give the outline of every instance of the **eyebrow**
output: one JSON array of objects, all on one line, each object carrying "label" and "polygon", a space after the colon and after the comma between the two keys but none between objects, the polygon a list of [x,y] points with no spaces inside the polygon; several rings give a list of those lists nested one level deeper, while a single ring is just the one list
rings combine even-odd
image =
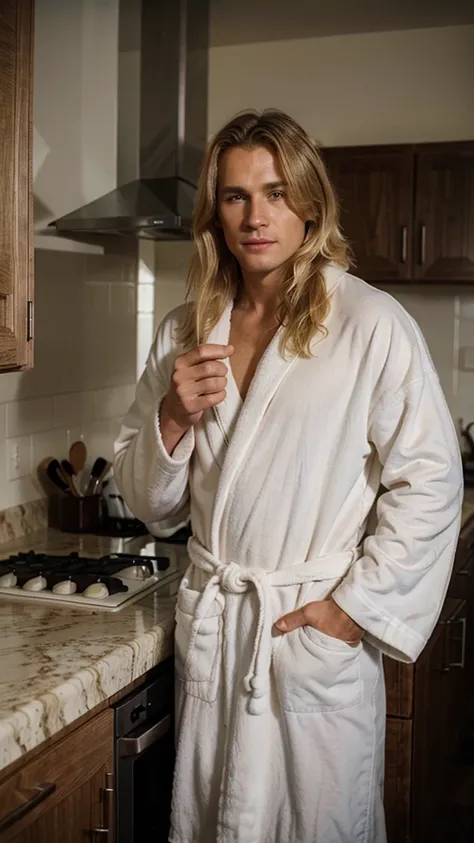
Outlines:
[{"label": "eyebrow", "polygon": [[[221,193],[226,195],[229,194],[246,194],[249,192],[241,186],[236,185],[234,186],[226,186],[219,190]],[[287,187],[287,183],[284,181],[275,181],[263,184],[263,189],[267,191],[275,190],[282,187]]]}]

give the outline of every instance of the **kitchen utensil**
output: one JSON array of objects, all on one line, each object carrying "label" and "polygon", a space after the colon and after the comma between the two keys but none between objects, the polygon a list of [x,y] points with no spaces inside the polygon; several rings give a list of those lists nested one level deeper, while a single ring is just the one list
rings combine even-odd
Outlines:
[{"label": "kitchen utensil", "polygon": [[92,467],[89,481],[86,488],[85,495],[90,495],[95,494],[99,487],[102,479],[110,468],[111,464],[102,457],[98,457],[95,461]]},{"label": "kitchen utensil", "polygon": [[100,493],[105,502],[108,516],[112,518],[125,519],[134,519],[133,514],[126,505],[117,486],[115,477],[112,470],[104,479],[101,485]]},{"label": "kitchen utensil", "polygon": [[87,450],[83,441],[79,440],[73,443],[70,447],[69,454],[69,461],[75,475],[79,474],[82,470],[85,464],[87,456]]},{"label": "kitchen utensil", "polygon": [[40,477],[43,471],[58,490],[59,489],[67,494],[72,494],[71,488],[62,471],[59,461],[53,457],[47,457],[41,461],[38,467],[38,473]]},{"label": "kitchen utensil", "polygon": [[76,496],[80,496],[80,492],[78,489],[74,478],[75,476],[74,470],[69,460],[61,460],[61,466],[62,472],[66,481],[70,485],[72,493],[76,495]]}]

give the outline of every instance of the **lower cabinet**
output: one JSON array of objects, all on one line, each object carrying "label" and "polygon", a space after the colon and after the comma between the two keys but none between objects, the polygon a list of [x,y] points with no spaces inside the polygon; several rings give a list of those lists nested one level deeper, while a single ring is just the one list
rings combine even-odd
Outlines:
[{"label": "lower cabinet", "polygon": [[0,843],[87,843],[114,843],[113,813],[113,710],[107,709],[93,717],[67,736],[55,743],[0,784]]},{"label": "lower cabinet", "polygon": [[461,737],[474,713],[472,686],[474,657],[473,635],[474,625],[474,553],[474,525],[460,537],[452,579],[439,621],[425,649],[415,665],[404,665],[389,659],[384,660],[387,694],[387,728],[385,774],[385,805],[388,843],[456,843],[473,839],[460,831],[463,821],[462,812],[457,805],[457,789],[464,776],[464,769],[458,754]]}]

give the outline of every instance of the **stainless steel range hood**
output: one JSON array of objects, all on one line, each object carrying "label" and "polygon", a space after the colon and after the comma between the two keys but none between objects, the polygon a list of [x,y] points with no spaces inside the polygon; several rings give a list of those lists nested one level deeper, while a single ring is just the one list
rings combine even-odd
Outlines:
[{"label": "stainless steel range hood", "polygon": [[[133,36],[138,43],[140,62],[139,102],[118,120],[133,120],[136,113],[135,125],[126,127],[128,136],[135,136],[138,142],[136,178],[121,185],[115,190],[51,223],[61,234],[117,234],[161,240],[189,239],[197,179],[207,138],[207,117],[209,0],[140,0],[121,0],[119,25],[121,49]],[[120,148],[119,133],[119,158],[126,152]]]}]

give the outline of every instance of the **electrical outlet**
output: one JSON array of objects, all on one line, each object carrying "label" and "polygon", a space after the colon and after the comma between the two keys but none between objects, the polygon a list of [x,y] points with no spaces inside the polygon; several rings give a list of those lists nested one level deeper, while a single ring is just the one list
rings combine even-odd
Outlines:
[{"label": "electrical outlet", "polygon": [[8,476],[8,480],[14,480],[31,475],[31,440],[30,436],[25,436],[14,439],[9,439],[6,441],[7,447],[7,454]]}]

